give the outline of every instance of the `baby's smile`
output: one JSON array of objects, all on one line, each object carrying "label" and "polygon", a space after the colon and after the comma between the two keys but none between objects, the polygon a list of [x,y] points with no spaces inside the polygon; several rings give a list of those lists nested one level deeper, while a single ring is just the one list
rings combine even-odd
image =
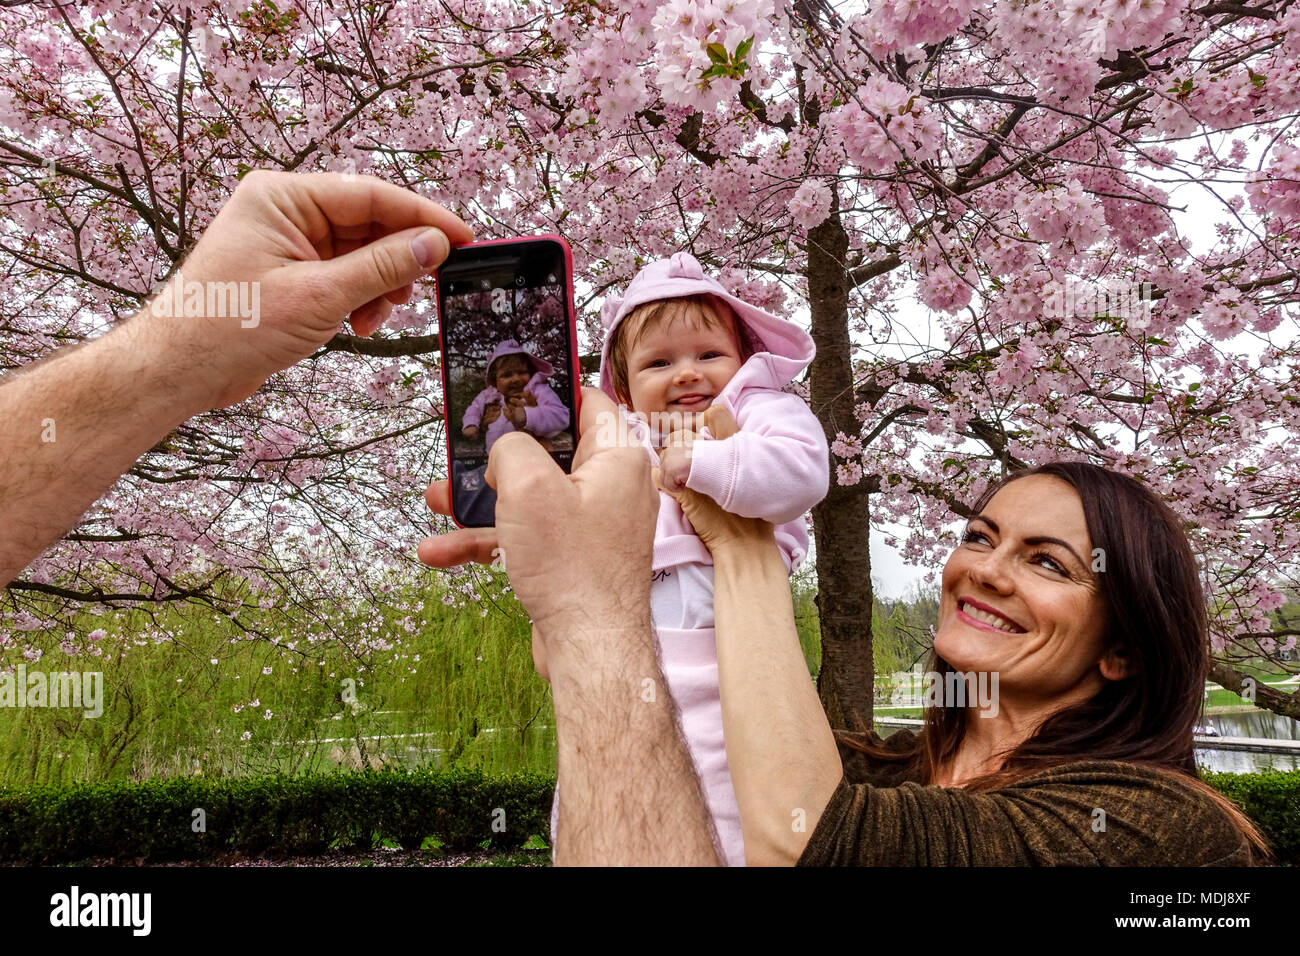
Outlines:
[{"label": "baby's smile", "polygon": [[700,412],[710,407],[714,396],[708,393],[696,392],[692,392],[683,394],[668,402],[667,411],[677,411]]}]

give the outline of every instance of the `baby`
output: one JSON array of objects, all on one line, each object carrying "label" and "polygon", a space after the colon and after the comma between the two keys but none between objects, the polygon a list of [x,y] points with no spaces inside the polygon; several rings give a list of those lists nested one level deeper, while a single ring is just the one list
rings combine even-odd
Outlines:
[{"label": "baby", "polygon": [[[802,398],[781,390],[810,363],[816,350],[810,336],[799,327],[732,296],[686,252],[643,267],[621,298],[607,298],[601,313],[606,335],[601,361],[600,388],[632,413],[636,426],[667,490],[688,488],[709,496],[728,512],[772,522],[788,570],[793,571],[806,556],[809,540],[803,515],[826,495],[829,484],[829,454],[822,426]],[[662,491],[654,547],[651,607],[664,675],[680,714],[682,728],[728,865],[745,864],[739,812],[725,754],[714,633],[712,558],[673,497]],[[652,427],[657,420],[688,419],[716,404],[728,410],[740,430],[728,439],[701,438],[687,449],[660,446],[668,428]],[[552,816],[553,845],[558,816],[559,786]]]},{"label": "baby", "polygon": [[528,353],[512,338],[499,343],[489,355],[485,376],[487,387],[479,391],[462,418],[462,434],[471,440],[479,437],[481,428],[486,428],[485,453],[504,434],[513,430],[524,430],[543,441],[567,428],[570,422],[570,411],[545,381],[555,371],[551,364]]}]

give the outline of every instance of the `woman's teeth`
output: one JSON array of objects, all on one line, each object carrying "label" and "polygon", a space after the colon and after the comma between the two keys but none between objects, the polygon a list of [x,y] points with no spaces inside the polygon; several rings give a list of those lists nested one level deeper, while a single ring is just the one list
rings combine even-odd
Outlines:
[{"label": "woman's teeth", "polygon": [[1021,633],[1022,629],[1009,623],[1006,619],[994,614],[984,611],[962,601],[960,608],[965,614],[977,620],[1009,633]]}]

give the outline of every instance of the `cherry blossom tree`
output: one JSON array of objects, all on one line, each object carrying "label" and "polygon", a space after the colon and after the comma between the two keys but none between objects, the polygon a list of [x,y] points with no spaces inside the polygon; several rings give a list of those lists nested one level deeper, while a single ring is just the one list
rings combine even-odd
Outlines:
[{"label": "cherry blossom tree", "polygon": [[[0,311],[0,356],[11,369],[132,315],[171,274],[242,173],[254,167],[374,173],[436,196],[472,221],[481,237],[561,232],[574,248],[587,346],[595,351],[597,306],[650,259],[689,249],[738,295],[809,324],[819,352],[802,388],[832,442],[838,481],[813,514],[823,653],[820,694],[835,726],[869,718],[872,696],[870,527],[896,528],[904,555],[935,568],[954,541],[948,529],[990,483],[1012,468],[1063,458],[1091,460],[1136,475],[1183,515],[1201,558],[1212,606],[1215,681],[1242,690],[1241,663],[1262,660],[1293,672],[1297,632],[1274,615],[1296,582],[1300,523],[1297,236],[1300,220],[1300,3],[893,0],[867,4],[722,0],[271,3],[267,0],[150,3],[41,1],[0,9],[0,184],[6,208],[0,250],[10,293]],[[206,601],[238,622],[241,607],[258,606],[300,624],[359,601],[381,606],[390,582],[413,574],[412,544],[428,526],[419,489],[443,470],[437,347],[426,292],[374,339],[340,336],[240,406],[198,417],[167,438],[8,592],[10,641],[84,603]],[[1259,686],[1259,705],[1300,717],[1300,700]],[[362,648],[391,636],[363,629],[335,635]],[[451,581],[467,597],[485,584],[468,572]]]}]

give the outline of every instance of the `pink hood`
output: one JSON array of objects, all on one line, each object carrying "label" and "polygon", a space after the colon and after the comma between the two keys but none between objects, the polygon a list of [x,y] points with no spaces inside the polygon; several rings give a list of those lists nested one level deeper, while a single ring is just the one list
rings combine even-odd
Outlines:
[{"label": "pink hood", "polygon": [[[812,360],[816,349],[810,336],[797,326],[730,295],[716,280],[705,277],[698,262],[686,252],[646,266],[635,276],[624,297],[607,297],[601,314],[606,336],[602,352],[600,386],[614,398],[609,364],[610,334],[633,309],[646,302],[701,293],[712,294],[732,308],[762,349],[749,357],[713,401],[731,412],[740,431],[728,439],[697,442],[686,487],[711,497],[727,512],[770,521],[788,569],[794,570],[808,553],[809,539],[804,514],[826,495],[829,479],[829,456],[824,430],[804,399],[783,390]],[[652,566],[655,571],[685,563],[712,564],[712,557],[673,497],[661,492]],[[657,465],[656,440],[646,416],[634,412],[628,417],[634,434]]]},{"label": "pink hood", "polygon": [[792,381],[814,359],[815,347],[810,335],[797,325],[765,311],[732,295],[715,279],[705,276],[699,262],[689,253],[682,252],[644,266],[629,285],[623,297],[609,295],[602,306],[601,320],[605,333],[600,366],[600,388],[616,401],[609,364],[612,333],[635,308],[649,302],[698,294],[709,294],[725,302],[745,325],[759,349],[742,367],[724,391],[734,397],[737,390],[749,385],[778,389]]},{"label": "pink hood", "polygon": [[499,343],[488,356],[484,376],[488,387],[494,387],[495,383],[491,377],[492,364],[501,356],[514,354],[522,354],[527,358],[534,372],[540,374],[544,379],[552,374],[554,370],[551,364],[529,353],[515,339],[506,339]]}]

